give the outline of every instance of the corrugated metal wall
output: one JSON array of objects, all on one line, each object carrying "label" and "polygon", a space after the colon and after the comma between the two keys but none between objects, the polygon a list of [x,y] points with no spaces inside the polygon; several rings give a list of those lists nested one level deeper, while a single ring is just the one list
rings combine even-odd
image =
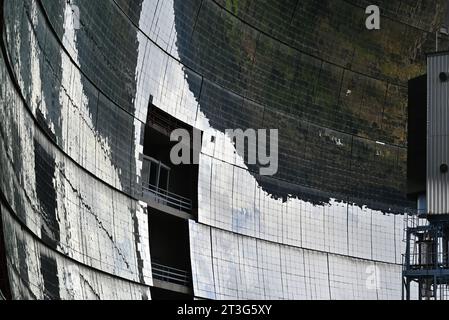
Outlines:
[{"label": "corrugated metal wall", "polygon": [[435,54],[428,57],[428,101],[427,117],[428,121],[427,136],[427,205],[429,214],[445,214],[449,213],[449,199],[448,195],[449,173],[445,173],[441,172],[440,168],[442,164],[448,164],[449,156],[449,150],[448,146],[449,140],[449,81],[444,81],[440,80],[440,72],[449,72],[449,53],[444,54]]}]

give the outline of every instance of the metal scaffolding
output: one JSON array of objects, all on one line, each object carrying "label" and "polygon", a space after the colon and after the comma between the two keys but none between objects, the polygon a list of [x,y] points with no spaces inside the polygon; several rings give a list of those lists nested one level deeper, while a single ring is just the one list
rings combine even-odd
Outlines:
[{"label": "metal scaffolding", "polygon": [[446,216],[437,217],[427,220],[423,216],[407,215],[405,233],[406,251],[404,255],[402,278],[403,276],[403,299],[410,300],[412,297],[414,286],[418,288],[417,293],[413,298],[417,298],[420,300],[444,300],[449,299],[449,238],[449,222]]}]

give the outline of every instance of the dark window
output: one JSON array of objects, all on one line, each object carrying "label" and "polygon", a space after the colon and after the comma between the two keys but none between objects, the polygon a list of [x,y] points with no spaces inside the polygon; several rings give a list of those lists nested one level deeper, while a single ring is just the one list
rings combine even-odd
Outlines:
[{"label": "dark window", "polygon": [[168,190],[169,178],[169,168],[168,170],[165,166],[161,166],[160,168],[159,179],[158,188],[162,191],[166,191]]},{"label": "dark window", "polygon": [[149,161],[150,172],[149,173],[149,183],[152,187],[153,186],[157,187],[158,183],[158,174],[159,168],[158,164],[152,161]]},{"label": "dark window", "polygon": [[144,167],[143,165],[144,170],[143,174],[144,180],[148,185],[143,187],[145,187],[153,191],[160,192],[167,192],[169,187],[170,168],[161,162],[149,157],[145,157],[144,160]]}]

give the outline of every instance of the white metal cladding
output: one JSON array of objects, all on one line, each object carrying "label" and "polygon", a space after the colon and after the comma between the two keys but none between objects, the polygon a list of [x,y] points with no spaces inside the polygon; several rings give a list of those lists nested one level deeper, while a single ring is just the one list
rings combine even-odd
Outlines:
[{"label": "white metal cladding", "polygon": [[427,205],[429,214],[444,214],[449,213],[448,193],[449,173],[440,173],[440,166],[443,164],[448,164],[449,156],[448,152],[449,134],[448,126],[449,122],[449,81],[443,82],[439,79],[440,72],[449,72],[449,53],[432,55],[428,57],[428,68],[427,72],[428,76],[427,83],[428,90],[427,99],[427,117],[428,121],[427,136]]},{"label": "white metal cladding", "polygon": [[401,298],[401,265],[331,253],[290,246],[246,236],[190,221],[189,226],[193,284],[195,296],[200,298],[252,300],[264,299],[277,300],[286,299],[297,300],[360,299],[381,300]]}]

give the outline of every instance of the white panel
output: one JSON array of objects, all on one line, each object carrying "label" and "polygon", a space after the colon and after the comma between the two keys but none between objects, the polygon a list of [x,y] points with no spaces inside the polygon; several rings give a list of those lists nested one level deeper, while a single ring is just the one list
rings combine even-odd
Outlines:
[{"label": "white panel", "polygon": [[249,237],[239,237],[239,259],[240,271],[238,274],[238,298],[246,300],[256,300],[265,297],[265,289],[262,272],[259,267],[258,261],[257,240]]},{"label": "white panel", "polygon": [[284,205],[283,216],[283,243],[294,246],[298,247],[302,247],[301,236],[301,213],[300,209],[302,201],[297,199],[291,199],[291,201],[287,201]]},{"label": "white panel", "polygon": [[348,230],[348,225],[347,221],[348,215],[347,209],[348,210],[346,203],[338,202],[332,200],[330,204],[324,207],[325,211],[325,229],[324,236],[326,244],[325,251],[335,253],[347,255],[348,253],[348,236],[347,238]]},{"label": "white panel", "polygon": [[305,260],[306,289],[307,291],[308,299],[317,300],[326,300],[330,299],[329,280],[328,274],[327,255],[326,253],[304,250]]},{"label": "white panel", "polygon": [[375,284],[371,285],[369,277],[370,276],[369,271],[373,268],[374,264],[368,261],[329,254],[329,269],[331,293],[331,298],[334,300],[373,300],[377,299],[377,288]]},{"label": "white panel", "polygon": [[258,240],[257,242],[258,262],[259,271],[262,276],[265,294],[265,299],[272,300],[276,300],[283,299],[284,296],[283,291],[282,282],[280,249],[280,245]]},{"label": "white panel", "polygon": [[198,221],[205,224],[210,225],[214,225],[214,220],[212,220],[211,212],[211,188],[212,166],[212,159],[206,155],[200,154],[200,159],[198,179]]},{"label": "white panel", "polygon": [[215,223],[215,226],[226,230],[232,230],[232,198],[233,176],[233,166],[214,159],[212,162],[211,194],[211,206],[212,218]]},{"label": "white panel", "polygon": [[282,278],[284,293],[284,298],[290,300],[304,300],[309,298],[308,293],[306,287],[306,275],[305,273],[306,267],[304,259],[304,250],[287,246],[281,246],[281,256]]},{"label": "white panel", "polygon": [[371,211],[365,207],[361,208],[355,205],[348,205],[348,227],[349,249],[349,255],[355,257],[367,259],[372,259],[371,247],[372,243],[371,242],[372,233],[371,226]]},{"label": "white panel", "polygon": [[406,247],[405,236],[405,228],[406,228],[404,215],[397,215],[394,217],[395,223],[395,259],[396,257],[395,262],[397,264],[402,264],[403,260],[402,255],[405,254]]},{"label": "white panel", "polygon": [[373,260],[394,263],[396,262],[395,249],[395,215],[384,214],[379,211],[372,211],[372,238]]},{"label": "white panel", "polygon": [[216,287],[216,297],[221,300],[226,299],[238,299],[238,287],[239,259],[238,236],[234,235],[231,233],[212,228],[213,264]]},{"label": "white panel", "polygon": [[255,210],[255,203],[256,183],[254,178],[245,170],[234,166],[233,193],[232,199],[233,203],[233,213],[232,211],[233,224],[232,231],[241,234],[254,237],[256,234],[256,227],[259,223],[259,214],[256,215]]},{"label": "white panel", "polygon": [[379,288],[378,289],[378,299],[383,300],[400,300],[402,297],[402,285],[401,287],[402,279],[402,266],[390,264],[376,263]]},{"label": "white panel", "polygon": [[256,194],[256,206],[260,211],[260,222],[259,226],[260,236],[263,239],[280,243],[282,240],[282,214],[283,216],[282,207],[282,200],[280,199],[277,200],[272,198],[269,194],[260,187],[257,187]]},{"label": "white panel", "polygon": [[212,248],[210,227],[204,225],[198,224],[193,221],[189,221],[190,251],[192,270],[192,277],[194,293],[195,296],[211,299],[216,299],[215,289],[214,274],[212,260]]},{"label": "white panel", "polygon": [[301,226],[302,244],[303,248],[316,250],[325,251],[325,239],[324,216],[324,206],[316,206],[308,202],[301,202]]}]

